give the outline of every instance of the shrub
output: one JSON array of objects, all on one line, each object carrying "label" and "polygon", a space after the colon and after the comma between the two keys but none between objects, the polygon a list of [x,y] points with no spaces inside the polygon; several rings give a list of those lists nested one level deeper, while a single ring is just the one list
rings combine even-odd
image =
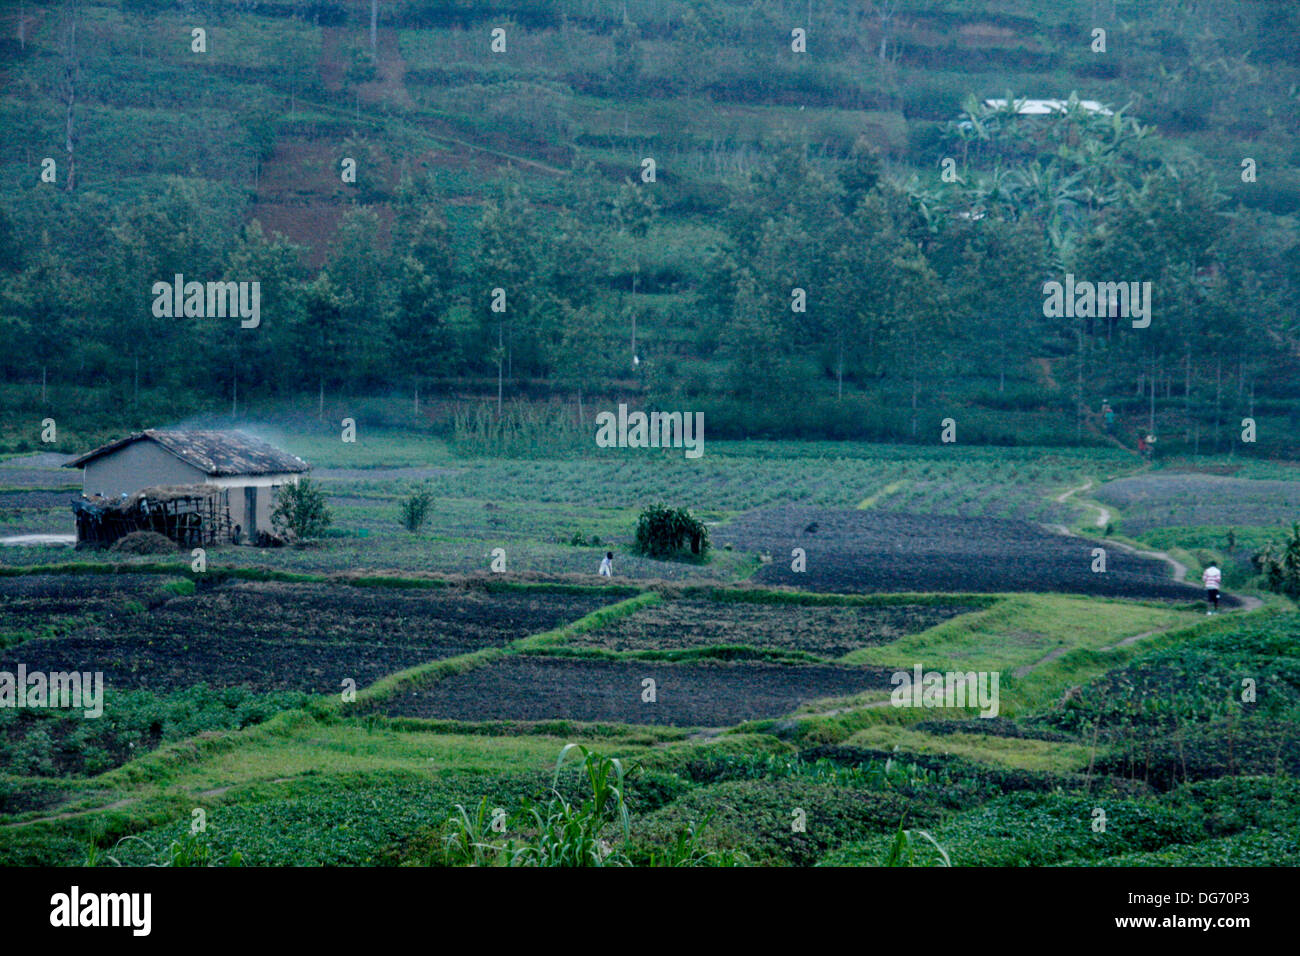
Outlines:
[{"label": "shrub", "polygon": [[661,504],[655,504],[644,509],[638,519],[636,531],[636,549],[639,553],[658,558],[670,557],[688,549],[692,555],[703,557],[707,552],[710,545],[707,527],[685,508],[669,508]]},{"label": "shrub", "polygon": [[332,520],[321,485],[304,476],[296,483],[286,484],[280,488],[272,515],[272,525],[280,532],[288,532],[299,541],[322,537]]},{"label": "shrub", "polygon": [[1252,562],[1259,572],[1263,574],[1266,586],[1269,590],[1295,598],[1300,597],[1300,523],[1293,523],[1290,536],[1279,545],[1271,543],[1253,556]]},{"label": "shrub", "polygon": [[424,526],[431,508],[433,499],[432,494],[426,486],[422,486],[413,489],[408,497],[399,504],[399,520],[405,529],[413,533],[417,532]]}]

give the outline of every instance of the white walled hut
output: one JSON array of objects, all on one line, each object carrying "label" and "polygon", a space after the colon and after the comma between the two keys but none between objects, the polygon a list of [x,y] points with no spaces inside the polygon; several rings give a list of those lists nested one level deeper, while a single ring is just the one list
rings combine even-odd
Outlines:
[{"label": "white walled hut", "polygon": [[242,540],[255,541],[259,531],[271,531],[271,515],[277,488],[296,481],[311,468],[306,462],[263,441],[237,431],[165,430],[149,429],[102,446],[64,465],[83,469],[83,495],[115,499],[160,486],[213,486],[227,491],[230,522],[241,527]]}]

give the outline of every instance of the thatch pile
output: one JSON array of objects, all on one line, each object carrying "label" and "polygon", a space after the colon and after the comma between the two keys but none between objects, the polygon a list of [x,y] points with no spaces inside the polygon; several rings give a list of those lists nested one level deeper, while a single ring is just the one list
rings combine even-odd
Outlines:
[{"label": "thatch pile", "polygon": [[123,514],[148,509],[153,505],[167,504],[179,501],[219,499],[224,491],[221,487],[209,484],[194,484],[192,485],[169,485],[148,487],[126,497],[112,497],[95,495],[87,496],[82,504],[105,511],[111,511]]},{"label": "thatch pile", "polygon": [[134,531],[116,540],[111,546],[109,550],[113,552],[140,555],[172,554],[176,552],[178,548],[177,544],[165,536],[151,531]]}]

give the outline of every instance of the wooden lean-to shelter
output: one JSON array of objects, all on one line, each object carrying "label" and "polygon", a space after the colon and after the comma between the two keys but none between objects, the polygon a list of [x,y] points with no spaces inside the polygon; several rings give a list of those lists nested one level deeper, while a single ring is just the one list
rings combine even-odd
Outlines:
[{"label": "wooden lean-to shelter", "polygon": [[230,514],[228,490],[214,485],[198,484],[151,487],[118,499],[96,496],[83,498],[71,504],[77,523],[78,543],[109,545],[134,531],[149,531],[160,534],[185,547],[209,546],[230,541],[233,524]]}]

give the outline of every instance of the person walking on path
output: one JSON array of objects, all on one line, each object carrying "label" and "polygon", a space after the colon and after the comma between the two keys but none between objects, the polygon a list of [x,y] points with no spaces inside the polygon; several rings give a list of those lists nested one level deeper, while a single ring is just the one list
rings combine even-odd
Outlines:
[{"label": "person walking on path", "polygon": [[1203,572],[1203,582],[1206,590],[1207,616],[1217,612],[1219,603],[1219,590],[1221,582],[1221,570],[1212,562]]},{"label": "person walking on path", "polygon": [[600,576],[612,577],[612,562],[614,557],[612,552],[608,552],[602,560],[599,571]]}]

